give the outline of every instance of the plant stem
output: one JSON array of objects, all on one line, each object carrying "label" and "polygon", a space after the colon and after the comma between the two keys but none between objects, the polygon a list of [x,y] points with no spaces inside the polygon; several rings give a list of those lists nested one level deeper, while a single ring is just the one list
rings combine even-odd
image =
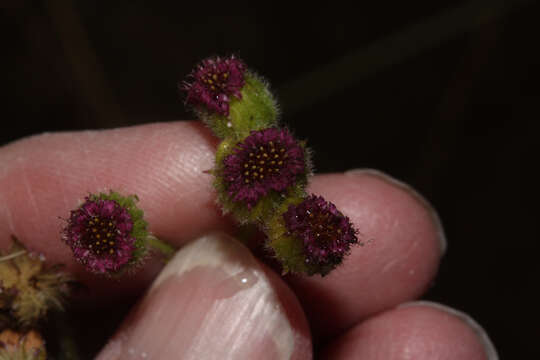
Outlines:
[{"label": "plant stem", "polygon": [[0,258],[0,262],[6,261],[17,257],[22,255],[26,253],[28,251],[24,250],[20,250],[20,251],[15,252],[11,254],[1,257]]},{"label": "plant stem", "polygon": [[172,258],[172,257],[176,251],[176,249],[167,243],[150,234],[151,235],[148,235],[146,239],[149,246],[155,250],[159,252],[165,257],[167,261]]}]

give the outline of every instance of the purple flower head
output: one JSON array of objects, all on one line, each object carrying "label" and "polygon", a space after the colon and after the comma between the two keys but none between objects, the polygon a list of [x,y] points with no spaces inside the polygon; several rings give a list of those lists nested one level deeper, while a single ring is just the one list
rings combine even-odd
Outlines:
[{"label": "purple flower head", "polygon": [[353,227],[349,219],[336,209],[335,205],[327,201],[323,198],[319,196],[311,195],[298,205],[290,205],[288,209],[283,215],[284,222],[289,234],[302,240],[307,264],[315,267],[324,269],[323,274],[338,265],[348,253],[350,249],[350,245],[359,242],[356,236],[357,232]]},{"label": "purple flower head", "polygon": [[97,273],[104,273],[117,272],[133,258],[136,240],[132,233],[134,222],[128,210],[120,205],[117,201],[90,196],[85,198],[85,202],[77,209],[72,211],[68,223],[63,232],[64,241],[70,246],[76,259],[83,264],[91,271]]},{"label": "purple flower head", "polygon": [[210,111],[225,116],[229,116],[229,104],[231,95],[241,100],[241,90],[245,84],[244,75],[246,68],[245,64],[241,60],[232,56],[227,58],[209,58],[202,61],[190,75],[194,80],[190,83],[184,83],[183,88],[187,93],[186,102],[195,105],[200,105],[205,107]]},{"label": "purple flower head", "polygon": [[224,158],[222,175],[228,195],[236,202],[244,202],[250,210],[257,203],[259,199],[273,190],[279,193],[284,191],[296,181],[298,175],[307,173],[303,146],[298,143],[286,129],[269,128],[253,132],[241,142],[237,144],[232,153]]}]

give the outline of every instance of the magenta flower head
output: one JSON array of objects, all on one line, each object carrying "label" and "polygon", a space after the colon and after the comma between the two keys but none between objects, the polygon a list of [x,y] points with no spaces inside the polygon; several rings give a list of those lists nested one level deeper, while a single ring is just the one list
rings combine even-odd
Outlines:
[{"label": "magenta flower head", "polygon": [[184,83],[183,88],[187,93],[186,102],[196,106],[200,106],[204,108],[209,112],[215,112],[224,116],[229,116],[229,104],[232,96],[241,99],[242,97],[241,90],[245,83],[244,74],[246,67],[242,61],[233,56],[225,58],[218,57],[205,59],[195,68],[191,75],[192,81]]},{"label": "magenta flower head", "polygon": [[[310,169],[306,150],[300,142],[296,141],[287,129],[270,128],[254,131],[242,141],[237,143],[232,149],[229,154],[223,157],[222,163],[218,165],[216,185],[221,194],[221,199],[228,210],[234,211],[240,209],[251,211],[264,199],[275,202],[283,198],[283,194],[297,187],[299,191],[303,191]],[[272,208],[273,204],[263,203],[258,207]],[[258,210],[253,213],[258,215]]]},{"label": "magenta flower head", "polygon": [[358,244],[357,231],[350,222],[349,218],[344,215],[330,202],[319,196],[312,195],[297,204],[290,204],[287,209],[278,219],[278,229],[281,228],[281,237],[269,243],[284,266],[285,271],[305,272],[311,275],[317,273],[325,275],[341,263],[350,250],[351,245]]},{"label": "magenta flower head", "polygon": [[243,61],[233,55],[226,57],[212,57],[201,61],[190,74],[187,80],[180,84],[180,90],[186,93],[185,103],[192,106],[196,116],[208,125],[217,136],[223,139],[228,138],[233,138],[237,141],[249,135],[250,131],[276,126],[279,110],[276,102],[268,87],[267,83],[253,72],[248,70]]},{"label": "magenta flower head", "polygon": [[103,274],[112,274],[117,273],[141,261],[146,253],[146,239],[149,235],[146,222],[143,218],[143,211],[137,208],[136,203],[139,199],[134,195],[124,197],[117,193],[111,191],[110,193],[91,194],[85,198],[85,202],[72,212],[63,231],[63,239],[71,248],[76,259],[86,267],[91,272]]}]

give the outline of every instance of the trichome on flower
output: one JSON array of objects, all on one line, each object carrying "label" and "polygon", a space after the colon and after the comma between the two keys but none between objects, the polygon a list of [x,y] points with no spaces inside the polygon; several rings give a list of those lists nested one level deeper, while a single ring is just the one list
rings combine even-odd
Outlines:
[{"label": "trichome on flower", "polygon": [[148,235],[147,223],[143,218],[143,213],[136,205],[138,198],[134,196],[124,197],[117,193],[111,191],[110,193],[90,194],[85,198],[85,202],[76,209],[72,210],[66,226],[63,231],[63,239],[71,248],[76,259],[90,271],[96,273],[116,273],[142,260],[146,252],[145,240]]},{"label": "trichome on flower", "polygon": [[142,263],[150,250],[155,250],[169,259],[176,251],[172,246],[160,240],[148,231],[148,223],[143,219],[144,212],[136,206],[139,200],[136,195],[124,196],[111,190],[109,193],[89,194],[81,205],[72,211],[62,232],[62,238],[65,243],[70,246],[75,258],[91,272],[99,274],[117,275],[134,268]]},{"label": "trichome on flower", "polygon": [[270,128],[257,131],[252,131],[250,135],[236,145],[229,155],[225,156],[222,163],[217,172],[230,201],[244,205],[250,210],[263,198],[272,191],[280,196],[289,188],[298,183],[304,184],[309,171],[309,167],[306,160],[307,156],[304,147],[292,137],[287,129]]},{"label": "trichome on flower", "polygon": [[339,212],[333,203],[327,201],[320,196],[311,195],[299,204],[291,204],[283,215],[283,220],[287,231],[287,235],[301,242],[305,259],[305,263],[311,274],[317,272],[324,275],[341,263],[345,255],[349,253],[351,245],[358,243],[357,232],[353,227],[348,217]]},{"label": "trichome on flower", "polygon": [[192,81],[183,83],[183,88],[187,93],[186,102],[193,105],[206,108],[209,112],[215,112],[224,116],[229,116],[229,104],[232,96],[241,99],[242,97],[241,90],[245,83],[244,77],[245,67],[244,63],[236,57],[232,56],[227,58],[222,58],[218,57],[205,59],[197,66],[190,76]]},{"label": "trichome on flower", "polygon": [[179,85],[180,89],[186,92],[185,103],[191,105],[197,116],[211,128],[215,135],[221,138],[240,140],[248,136],[251,131],[276,126],[278,121],[278,108],[276,102],[269,90],[267,83],[254,73],[248,70],[243,61],[233,55],[228,57],[214,57],[206,59],[200,62],[184,82]]}]

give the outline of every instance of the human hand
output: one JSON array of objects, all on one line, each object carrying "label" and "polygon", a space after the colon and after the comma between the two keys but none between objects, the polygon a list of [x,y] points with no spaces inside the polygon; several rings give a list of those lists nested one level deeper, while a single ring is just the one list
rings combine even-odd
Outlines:
[{"label": "human hand", "polygon": [[[377,172],[361,171],[314,176],[309,190],[322,195],[349,217],[365,238],[374,240],[363,247],[355,246],[343,264],[326,277],[279,276],[251,255],[245,247],[224,233],[232,229],[215,205],[210,175],[203,173],[212,167],[216,141],[200,123],[182,122],[166,124],[154,124],[116,130],[47,134],[22,140],[0,149],[0,247],[7,248],[10,234],[16,234],[29,249],[45,254],[50,263],[63,263],[91,290],[80,302],[105,303],[124,295],[139,293],[153,281],[152,285],[98,357],[102,359],[146,358],[151,359],[303,359],[312,357],[334,359],[496,359],[497,355],[483,330],[463,314],[433,303],[411,302],[421,296],[435,275],[446,244],[438,219],[431,207],[411,189]],[[109,189],[137,194],[152,232],[162,239],[183,247],[154,281],[160,269],[159,261],[151,260],[135,276],[114,280],[86,273],[74,260],[68,247],[60,241],[61,217],[66,215],[86,193]]]}]

